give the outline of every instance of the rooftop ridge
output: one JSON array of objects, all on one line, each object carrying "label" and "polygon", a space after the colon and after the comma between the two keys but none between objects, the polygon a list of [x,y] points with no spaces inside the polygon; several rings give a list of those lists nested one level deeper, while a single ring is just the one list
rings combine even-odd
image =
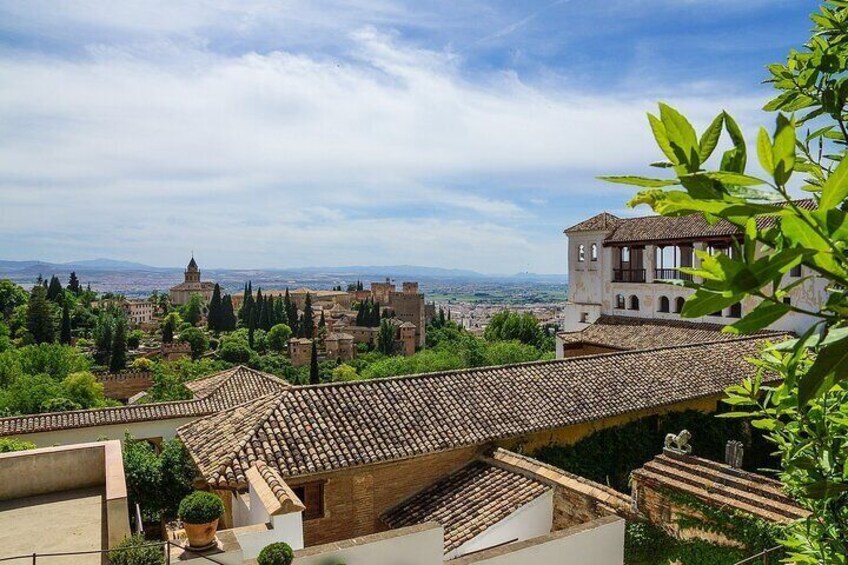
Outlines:
[{"label": "rooftop ridge", "polygon": [[361,380],[301,385],[292,388],[296,390],[354,386],[361,386],[369,383],[378,382],[421,379],[465,374],[472,372],[477,373],[495,371],[507,368],[566,364],[584,362],[588,360],[613,356],[629,356],[671,350],[702,347],[718,343],[727,344],[737,342],[767,339],[769,337],[782,336],[791,337],[791,332],[777,332],[773,335],[743,335],[718,341],[714,341],[663,346],[641,349],[630,349],[611,352],[597,353],[576,357],[531,361],[516,363],[436,371]]}]

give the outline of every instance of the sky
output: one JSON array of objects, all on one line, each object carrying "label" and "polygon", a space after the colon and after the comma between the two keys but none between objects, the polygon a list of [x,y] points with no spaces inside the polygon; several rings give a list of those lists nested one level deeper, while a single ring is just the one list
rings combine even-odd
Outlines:
[{"label": "sky", "polygon": [[763,68],[806,40],[816,2],[797,0],[416,1],[360,0],[15,1],[0,0],[0,259],[66,261],[106,257],[163,266],[184,266],[192,251],[203,268],[251,268],[401,264],[470,269],[488,273],[563,273],[566,269],[564,228],[603,210],[620,215],[647,214],[624,207],[633,191],[597,180],[598,174],[651,174],[648,163],[661,159],[644,117],[661,100],[679,108],[701,129],[723,108],[736,116],[751,141],[759,124],[773,124],[774,117],[759,110],[772,93]]}]

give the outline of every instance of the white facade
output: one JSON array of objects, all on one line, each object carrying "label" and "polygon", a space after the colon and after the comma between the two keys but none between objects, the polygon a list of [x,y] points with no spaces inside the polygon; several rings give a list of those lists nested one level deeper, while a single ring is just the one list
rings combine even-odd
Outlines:
[{"label": "white facade", "polygon": [[[563,329],[567,332],[580,331],[595,321],[601,315],[630,316],[645,319],[680,320],[680,309],[683,300],[695,291],[688,288],[661,283],[660,279],[678,275],[680,266],[698,266],[699,260],[691,251],[709,251],[708,242],[695,240],[680,243],[680,247],[668,244],[663,246],[634,242],[632,246],[603,244],[608,231],[594,231],[584,231],[568,234],[569,299],[565,308]],[[815,275],[790,291],[790,303],[805,309],[817,310],[826,299],[826,280]],[[729,325],[755,308],[759,301],[753,297],[742,301],[741,308],[727,308],[715,314],[685,321]],[[793,312],[786,315],[768,329],[789,331],[800,334],[807,330],[814,321],[811,317]],[[784,277],[784,285],[813,274],[804,266]],[[621,263],[624,255],[630,258],[629,263]],[[627,269],[615,269],[623,264],[627,265]]]}]

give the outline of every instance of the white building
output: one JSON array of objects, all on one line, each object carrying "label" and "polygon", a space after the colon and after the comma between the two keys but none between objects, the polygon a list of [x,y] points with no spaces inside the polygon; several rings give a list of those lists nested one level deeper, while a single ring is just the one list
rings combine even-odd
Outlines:
[{"label": "white building", "polygon": [[[673,279],[693,280],[692,276],[681,272],[682,268],[700,266],[695,251],[706,251],[710,253],[735,253],[734,242],[742,242],[742,233],[737,227],[723,220],[711,225],[700,215],[680,217],[649,216],[623,219],[604,212],[564,230],[568,240],[569,299],[564,312],[564,333],[582,331],[601,317],[626,317],[660,321],[678,321],[685,299],[694,291],[682,286],[663,284],[662,280]],[[817,309],[826,299],[826,279],[812,276],[790,291],[789,303],[808,309]],[[718,325],[731,324],[752,310],[759,300],[748,297],[740,303],[690,322]],[[813,322],[812,317],[790,312],[768,329],[802,334]],[[814,274],[800,265],[786,274],[785,284]],[[815,205],[812,200],[798,202],[809,209]],[[563,344],[558,339],[558,352]]]}]

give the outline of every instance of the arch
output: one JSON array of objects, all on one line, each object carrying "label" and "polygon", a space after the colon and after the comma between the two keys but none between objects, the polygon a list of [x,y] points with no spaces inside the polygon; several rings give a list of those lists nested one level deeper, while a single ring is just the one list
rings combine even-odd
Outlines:
[{"label": "arch", "polygon": [[670,302],[668,296],[661,296],[659,299],[659,304],[658,311],[664,313],[670,313]]},{"label": "arch", "polygon": [[623,294],[617,294],[615,298],[615,308],[618,309],[625,309],[625,298]]},{"label": "arch", "polygon": [[578,247],[578,261],[580,262],[584,262],[585,260],[585,245],[583,244],[579,244]]},{"label": "arch", "polygon": [[742,305],[740,301],[730,306],[728,316],[730,318],[737,318],[737,319],[742,317]]},{"label": "arch", "polygon": [[598,259],[598,246],[595,242],[591,244],[590,253],[590,260],[593,261],[597,261]]},{"label": "arch", "polygon": [[640,308],[639,300],[638,296],[632,294],[629,298],[629,309],[632,310],[638,311]]},{"label": "arch", "polygon": [[681,313],[685,302],[685,298],[683,297],[677,297],[675,300],[675,313]]}]

